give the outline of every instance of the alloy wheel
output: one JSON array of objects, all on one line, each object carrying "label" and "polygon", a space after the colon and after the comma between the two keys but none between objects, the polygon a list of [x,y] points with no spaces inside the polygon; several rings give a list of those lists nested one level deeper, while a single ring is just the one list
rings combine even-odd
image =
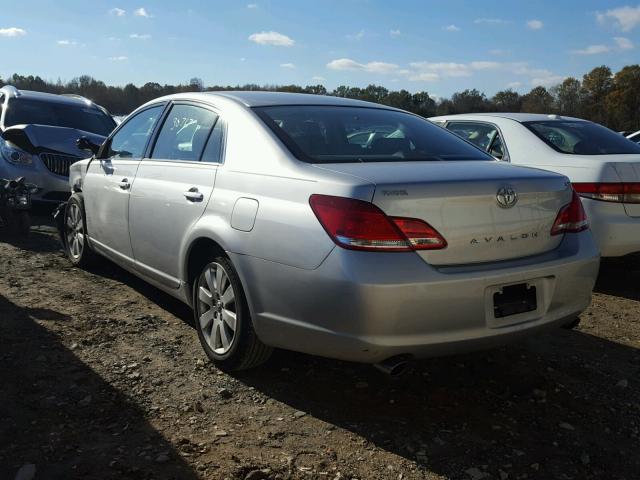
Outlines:
[{"label": "alloy wheel", "polygon": [[82,218],[82,214],[78,205],[74,203],[71,203],[68,208],[65,224],[65,231],[68,248],[70,254],[75,260],[81,258],[83,252],[85,240],[84,227]]},{"label": "alloy wheel", "polygon": [[222,265],[212,262],[206,269],[200,280],[198,288],[198,319],[202,333],[207,344],[217,355],[224,355],[231,349],[236,335],[236,321],[237,317],[236,294],[228,274]]}]

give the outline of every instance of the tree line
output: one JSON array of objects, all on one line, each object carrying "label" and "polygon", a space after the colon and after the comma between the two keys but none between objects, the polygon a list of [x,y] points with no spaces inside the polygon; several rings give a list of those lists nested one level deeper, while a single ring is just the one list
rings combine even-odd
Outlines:
[{"label": "tree line", "polygon": [[346,97],[379,103],[403,109],[427,117],[437,115],[477,112],[517,112],[557,114],[585,118],[605,125],[615,130],[640,130],[640,65],[628,65],[614,74],[608,66],[598,66],[580,78],[569,77],[553,87],[536,86],[524,95],[510,89],[500,91],[490,97],[474,88],[455,93],[449,98],[435,100],[425,91],[413,93],[406,90],[392,90],[373,84],[364,88],[340,86],[329,92],[323,85],[264,85],[250,84],[230,86],[213,85],[205,87],[201,79],[195,78],[184,84],[172,85],[150,82],[139,87],[131,83],[124,86],[110,86],[85,74],[66,82],[53,82],[45,80],[38,76],[14,74],[5,79],[0,78],[0,85],[9,84],[21,89],[57,93],[70,93],[82,95],[105,107],[114,114],[126,114],[148,101],[163,95],[193,91],[257,90],[305,93]]}]

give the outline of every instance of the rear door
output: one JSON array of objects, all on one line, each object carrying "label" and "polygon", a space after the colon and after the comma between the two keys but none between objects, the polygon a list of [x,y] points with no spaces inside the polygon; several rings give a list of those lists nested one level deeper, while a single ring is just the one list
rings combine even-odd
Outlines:
[{"label": "rear door", "polygon": [[141,159],[163,110],[166,104],[158,104],[141,111],[127,119],[112,135],[107,141],[99,158],[90,162],[83,184],[84,199],[88,233],[99,249],[108,255],[118,260],[132,262],[132,252],[128,222],[130,191]]},{"label": "rear door", "polygon": [[141,161],[131,195],[129,210],[129,225],[134,258],[138,269],[143,273],[172,288],[179,288],[180,247],[185,235],[202,215],[213,190],[217,170],[221,157],[224,125],[217,112],[207,106],[190,103],[173,103],[163,122],[149,156]]}]

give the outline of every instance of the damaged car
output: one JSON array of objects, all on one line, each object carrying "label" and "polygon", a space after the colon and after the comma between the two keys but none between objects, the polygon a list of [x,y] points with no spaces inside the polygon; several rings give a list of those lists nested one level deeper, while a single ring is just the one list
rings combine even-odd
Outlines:
[{"label": "damaged car", "polygon": [[102,143],[116,125],[109,113],[102,107],[83,97],[75,95],[58,95],[18,89],[12,86],[4,86],[0,91],[0,178],[10,178],[25,177],[29,183],[39,186],[33,196],[33,202],[65,202],[69,195],[68,185],[69,169],[73,163],[87,157],[87,153],[75,146],[78,137],[86,137],[96,143]]}]

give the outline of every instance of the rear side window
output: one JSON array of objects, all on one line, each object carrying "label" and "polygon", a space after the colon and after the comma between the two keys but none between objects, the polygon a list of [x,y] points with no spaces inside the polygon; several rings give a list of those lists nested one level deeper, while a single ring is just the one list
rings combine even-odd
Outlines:
[{"label": "rear side window", "polygon": [[279,106],[254,108],[257,113],[298,159],[312,163],[325,163],[462,160],[494,160],[490,156],[425,119],[403,112],[376,108],[327,106],[312,106]]},{"label": "rear side window", "polygon": [[208,109],[195,106],[178,104],[173,106],[166,118],[160,131],[151,155],[151,159],[164,160],[199,161],[212,128],[218,117],[216,113]]},{"label": "rear side window", "polygon": [[446,126],[446,128],[462,138],[485,150],[487,150],[497,134],[497,129],[493,125],[473,122],[449,122]]},{"label": "rear side window", "polygon": [[126,158],[141,158],[158,119],[165,105],[159,105],[144,110],[127,119],[118,131],[114,135],[110,141],[109,150],[107,157]]},{"label": "rear side window", "polygon": [[215,163],[222,163],[224,127],[224,123],[222,119],[218,118],[206,144],[201,160],[202,162]]},{"label": "rear side window", "polygon": [[446,128],[462,138],[472,143],[482,149],[489,152],[493,156],[499,159],[506,159],[504,143],[496,126],[488,123],[467,121],[453,121],[446,124]]},{"label": "rear side window", "polygon": [[565,154],[588,155],[629,154],[640,154],[640,146],[613,131],[595,123],[584,121],[531,121],[523,124],[542,140],[557,151]]}]

